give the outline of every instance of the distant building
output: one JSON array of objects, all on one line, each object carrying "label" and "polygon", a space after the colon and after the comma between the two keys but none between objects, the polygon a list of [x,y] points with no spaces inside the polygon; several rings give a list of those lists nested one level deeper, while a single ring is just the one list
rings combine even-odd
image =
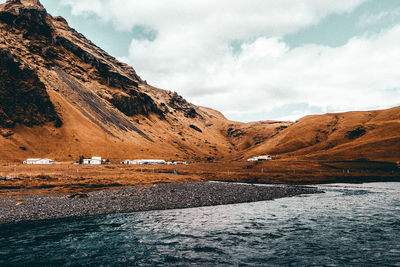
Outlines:
[{"label": "distant building", "polygon": [[54,160],[50,159],[42,159],[34,158],[30,158],[23,162],[23,164],[27,164],[42,165],[51,165],[55,163]]},{"label": "distant building", "polygon": [[137,163],[133,160],[126,160],[122,162],[121,163],[121,164],[130,165],[136,165]]},{"label": "distant building", "polygon": [[253,161],[263,161],[272,160],[272,157],[269,155],[261,155],[261,156],[250,158],[246,161],[252,162]]},{"label": "distant building", "polygon": [[164,160],[146,159],[140,159],[138,160],[126,160],[121,164],[132,165],[163,165],[168,163]]},{"label": "distant building", "polygon": [[173,163],[173,164],[178,165],[188,165],[191,163],[184,161],[176,161],[174,162]]},{"label": "distant building", "polygon": [[90,159],[83,159],[83,162],[82,163],[86,165],[100,165],[102,164],[102,160],[101,157],[93,157]]}]

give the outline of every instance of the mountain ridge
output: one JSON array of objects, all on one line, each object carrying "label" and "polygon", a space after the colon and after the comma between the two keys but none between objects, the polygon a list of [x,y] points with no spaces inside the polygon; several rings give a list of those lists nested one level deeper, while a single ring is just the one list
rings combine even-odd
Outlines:
[{"label": "mountain ridge", "polygon": [[[395,147],[400,147],[400,137],[396,129],[400,129],[400,107],[379,111],[369,111],[357,113],[339,113],[305,117],[296,122],[271,121],[246,123],[228,121],[220,112],[204,107],[193,105],[175,92],[163,90],[152,86],[142,79],[131,66],[118,61],[68,25],[64,18],[51,16],[38,0],[10,0],[0,6],[0,102],[0,160],[21,160],[27,157],[51,157],[62,161],[74,160],[81,155],[98,155],[115,160],[145,157],[202,161],[241,160],[261,154],[271,154],[279,158],[299,157],[313,159],[340,159],[353,160],[362,158],[394,161],[400,157]],[[374,147],[368,151],[368,144]]]}]

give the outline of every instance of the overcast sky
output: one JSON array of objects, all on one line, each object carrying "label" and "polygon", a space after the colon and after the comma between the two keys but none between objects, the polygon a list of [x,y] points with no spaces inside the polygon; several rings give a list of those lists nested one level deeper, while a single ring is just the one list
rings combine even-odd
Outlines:
[{"label": "overcast sky", "polygon": [[394,0],[144,0],[41,0],[51,14],[64,16],[72,26],[108,52],[133,66],[141,77],[153,85],[165,89],[176,91],[195,104],[211,107],[223,112],[229,119],[243,121],[268,120],[294,120],[305,115],[339,111],[387,108],[400,105],[400,0]]}]

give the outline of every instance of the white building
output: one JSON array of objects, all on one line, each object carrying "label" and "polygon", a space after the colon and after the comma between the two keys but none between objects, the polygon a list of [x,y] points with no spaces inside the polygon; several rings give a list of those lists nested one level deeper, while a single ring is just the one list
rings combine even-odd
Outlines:
[{"label": "white building", "polygon": [[137,160],[127,160],[123,162],[123,164],[132,165],[162,165],[166,164],[166,161],[164,160],[146,159],[141,159]]},{"label": "white building", "polygon": [[190,163],[186,161],[176,161],[172,163],[175,165],[189,165]]},{"label": "white building", "polygon": [[272,160],[272,157],[269,155],[261,155],[261,156],[250,158],[246,161],[252,162],[253,161],[263,161]]},{"label": "white building", "polygon": [[43,165],[47,165],[56,163],[53,161],[55,160],[49,159],[42,159],[34,158],[30,158],[23,162],[23,164],[28,164]]},{"label": "white building", "polygon": [[122,162],[121,163],[121,164],[130,165],[136,165],[137,163],[133,160],[126,160]]},{"label": "white building", "polygon": [[93,157],[90,159],[85,159],[83,160],[83,164],[90,165],[100,165],[102,164],[102,160],[101,157]]}]

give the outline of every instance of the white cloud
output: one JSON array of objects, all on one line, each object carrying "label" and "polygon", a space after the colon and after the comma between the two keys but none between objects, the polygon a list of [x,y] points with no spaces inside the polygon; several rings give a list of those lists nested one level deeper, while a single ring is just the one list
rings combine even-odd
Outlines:
[{"label": "white cloud", "polygon": [[[106,21],[113,23],[119,29],[131,29],[136,25],[144,25],[157,31],[157,36],[154,41],[140,40],[133,40],[126,60],[133,66],[141,76],[155,86],[177,91],[196,104],[212,107],[222,111],[230,118],[248,120],[263,119],[296,118],[296,111],[299,116],[307,112],[322,112],[386,107],[400,104],[400,78],[399,71],[400,53],[397,47],[400,40],[400,27],[396,27],[378,36],[364,36],[352,39],[346,45],[335,48],[313,45],[290,49],[282,40],[283,36],[317,23],[330,13],[349,12],[364,0],[316,0],[302,1],[282,0],[278,1],[260,0],[245,1],[233,0],[171,0],[167,1],[151,0],[144,1],[100,0],[63,0],[71,6],[75,14],[95,13]],[[231,45],[233,41],[243,41],[239,52],[235,52]]]},{"label": "white cloud", "polygon": [[[216,108],[233,118],[247,118],[239,113],[248,113],[249,118],[255,113],[265,112],[265,119],[278,119],[266,116],[275,110],[290,103],[307,103],[311,106],[319,107],[323,112],[387,107],[400,104],[400,91],[387,89],[400,88],[400,52],[397,48],[400,41],[400,25],[378,36],[353,38],[346,45],[335,48],[313,45],[291,49],[283,42],[276,38],[261,37],[248,44],[243,44],[241,53],[235,56],[227,49],[209,50],[194,46],[190,54],[191,42],[186,42],[184,47],[168,45],[169,41],[176,42],[170,37],[159,36],[158,41],[152,42],[134,41],[131,46],[130,63],[135,62],[143,77],[152,77],[152,82],[164,88],[177,90],[196,103]],[[165,51],[165,46],[171,47],[170,51]],[[256,119],[263,119],[258,115]]]},{"label": "white cloud", "polygon": [[136,25],[145,25],[153,27],[160,31],[175,32],[179,30],[190,31],[195,35],[199,35],[222,39],[249,38],[259,35],[280,35],[293,32],[306,26],[316,23],[322,18],[332,13],[350,12],[354,7],[367,0],[310,0],[304,1],[282,0],[217,0],[145,0],[62,0],[62,3],[71,6],[73,14],[77,15],[91,13],[97,14],[103,19],[111,22],[119,29],[131,29]]}]

